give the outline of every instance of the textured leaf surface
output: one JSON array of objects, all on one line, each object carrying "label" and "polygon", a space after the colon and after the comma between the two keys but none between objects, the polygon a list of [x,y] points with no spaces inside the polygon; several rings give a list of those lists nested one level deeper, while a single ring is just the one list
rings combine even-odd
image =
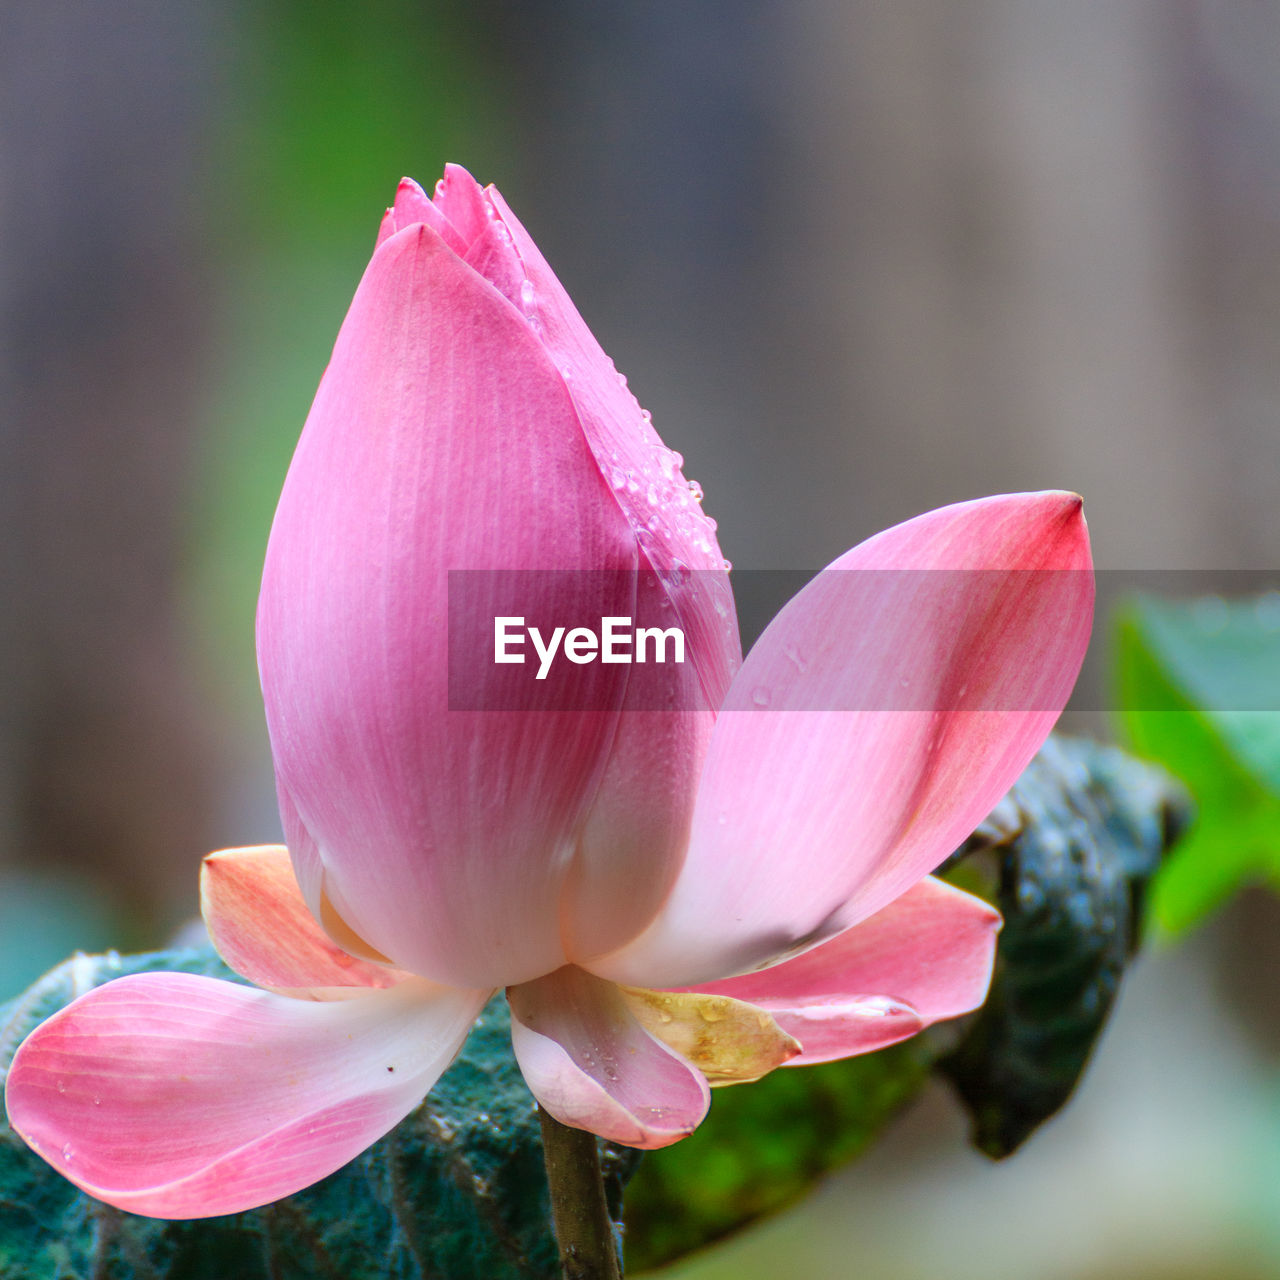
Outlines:
[{"label": "textured leaf surface", "polygon": [[1117,751],[1081,741],[1051,739],[1003,802],[965,846],[961,858],[990,848],[999,856],[997,905],[1005,918],[990,995],[956,1050],[939,1060],[939,1070],[952,1080],[972,1115],[974,1144],[993,1157],[1008,1155],[1065,1103],[1077,1084],[1114,1001],[1124,968],[1140,940],[1144,893],[1164,851],[1187,822],[1186,800],[1166,774]]},{"label": "textured leaf surface", "polygon": [[1156,879],[1152,896],[1153,918],[1166,933],[1181,934],[1202,920],[1243,884],[1258,881],[1280,886],[1280,593],[1270,592],[1256,598],[1228,602],[1216,597],[1181,603],[1147,598],[1134,601],[1121,617],[1117,633],[1116,668],[1120,731],[1133,751],[1160,762],[1185,782],[1196,801],[1197,819]]},{"label": "textured leaf surface", "polygon": [[[1088,741],[1051,739],[1005,800],[950,863],[949,878],[996,901],[1005,916],[991,1000],[967,1025],[943,1024],[926,1035],[880,1052],[816,1067],[780,1069],[756,1084],[716,1090],[709,1117],[692,1137],[669,1149],[649,1153],[626,1190],[626,1252],[629,1265],[637,1269],[669,1262],[795,1200],[819,1178],[859,1154],[922,1087],[934,1067],[951,1076],[974,1117],[974,1141],[990,1154],[1007,1154],[1065,1102],[1079,1078],[1110,1009],[1124,964],[1138,941],[1142,889],[1183,817],[1181,795],[1165,773]],[[979,863],[995,857],[997,880],[985,876]]]},{"label": "textured leaf surface", "polygon": [[[489,1005],[460,1056],[418,1111],[360,1158],[314,1187],[262,1210],[193,1222],[164,1222],[119,1212],[86,1197],[31,1153],[6,1125],[0,1132],[0,1280],[333,1280],[539,1280],[557,1275],[537,1115],[511,1056],[505,1000]],[[0,1007],[0,1073],[30,1028],[82,991],[124,974],[165,968],[232,978],[210,950],[131,956],[77,956],[55,970],[19,999]],[[616,1204],[634,1156],[609,1151],[610,1190]]]}]

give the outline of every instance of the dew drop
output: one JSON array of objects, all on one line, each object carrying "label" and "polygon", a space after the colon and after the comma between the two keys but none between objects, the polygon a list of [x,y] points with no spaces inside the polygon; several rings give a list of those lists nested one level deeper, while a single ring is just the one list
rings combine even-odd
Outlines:
[{"label": "dew drop", "polygon": [[689,480],[687,483],[688,490],[696,502],[702,502],[704,497],[704,492],[700,483],[695,480]]},{"label": "dew drop", "polygon": [[65,1080],[59,1079],[57,1082],[57,1090],[60,1094],[66,1092],[66,1084]]},{"label": "dew drop", "polygon": [[802,654],[796,644],[792,643],[786,646],[784,650],[784,655],[795,668],[797,672],[804,672],[808,665],[807,661]]},{"label": "dew drop", "polygon": [[67,1142],[62,1148],[61,1152],[63,1159],[69,1162],[74,1159],[74,1151],[70,1142]]},{"label": "dew drop", "polygon": [[889,997],[883,996],[871,996],[858,999],[855,1005],[856,1011],[859,1016],[872,1017],[887,1017],[898,1011],[901,1007],[898,1002]]},{"label": "dew drop", "polygon": [[522,283],[520,289],[521,304],[527,314],[531,313],[535,307],[535,291],[532,281],[526,278]]},{"label": "dew drop", "polygon": [[762,708],[767,708],[771,702],[771,694],[769,690],[763,686],[757,686],[752,692],[751,699],[755,706]]}]

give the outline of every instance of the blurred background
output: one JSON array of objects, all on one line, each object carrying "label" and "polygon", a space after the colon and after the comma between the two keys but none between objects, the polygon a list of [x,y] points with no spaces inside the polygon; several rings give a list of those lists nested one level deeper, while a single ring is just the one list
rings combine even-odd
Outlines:
[{"label": "blurred background", "polygon": [[[432,184],[447,159],[500,186],[706,497],[737,567],[815,569],[873,531],[931,506],[998,491],[1067,487],[1084,493],[1100,567],[1129,569],[1268,569],[1280,564],[1280,8],[1263,0],[478,0],[117,0],[112,5],[8,0],[0,68],[0,1000],[76,948],[157,946],[194,911],[197,861],[209,849],[279,838],[253,655],[255,589],[276,494],[337,328],[401,174]],[[760,1276],[1080,1280],[1280,1277],[1280,910],[1255,894],[1186,945],[1147,956],[1131,980],[1093,1070],[1073,1105],[1004,1166],[970,1153],[956,1109],[939,1089],[870,1154],[801,1207],[670,1273],[686,1280]]]}]

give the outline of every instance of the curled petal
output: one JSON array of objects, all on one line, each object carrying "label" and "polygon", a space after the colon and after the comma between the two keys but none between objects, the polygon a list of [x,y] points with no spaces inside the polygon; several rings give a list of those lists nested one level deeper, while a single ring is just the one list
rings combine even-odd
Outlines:
[{"label": "curled petal", "polygon": [[512,1013],[512,1042],[522,1073],[540,1105],[561,1122],[629,1146],[651,1149],[667,1146],[692,1132],[704,1117],[710,1100],[705,1077],[644,1029],[620,989],[570,965],[549,976],[507,990]]},{"label": "curled petal", "polygon": [[162,1218],[200,1218],[251,1209],[310,1186],[358,1155],[415,1107],[455,1055],[488,993],[435,987],[418,979],[353,1000],[326,1003],[291,999],[196,975],[152,973],[122,978],[89,992],[42,1024],[18,1049],[6,1081],[6,1104],[11,1125],[37,1153],[90,1195],[131,1212]]},{"label": "curled petal", "polygon": [[935,1021],[969,1012],[981,1005],[989,987],[1001,917],[986,902],[928,876],[874,915],[808,952],[765,970],[700,986],[700,991],[730,996],[768,1011],[803,1047],[790,1065],[801,1065],[868,1052],[907,1037]]},{"label": "curled petal", "polygon": [[668,992],[622,987],[624,998],[637,1020],[649,1032],[700,1070],[712,1086],[756,1081],[801,1053],[801,1043],[784,1031],[767,1010],[722,994],[691,992]]},{"label": "curled petal", "polygon": [[615,956],[591,961],[592,972],[637,986],[687,986],[760,967],[816,946],[885,906],[947,857],[995,805],[1041,745],[1068,698],[1085,652],[1092,618],[1093,584],[1087,535],[1078,496],[1060,493],[1001,496],[935,511],[888,530],[847,553],[803,589],[776,617],[743,664],[714,731],[695,811],[688,857],[670,897],[649,929]]},{"label": "curled petal", "polygon": [[213,944],[222,958],[236,972],[258,986],[300,998],[339,998],[363,989],[391,987],[409,976],[389,966],[358,958],[335,944],[319,925],[303,899],[285,846],[261,846],[218,851],[204,858],[201,875],[201,910]]}]

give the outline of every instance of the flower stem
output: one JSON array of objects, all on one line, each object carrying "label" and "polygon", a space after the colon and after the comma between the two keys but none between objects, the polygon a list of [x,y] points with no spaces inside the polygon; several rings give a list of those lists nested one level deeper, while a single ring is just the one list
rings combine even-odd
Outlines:
[{"label": "flower stem", "polygon": [[587,1131],[565,1126],[540,1107],[539,1112],[554,1224],[564,1280],[620,1280],[622,1275],[614,1226],[607,1206],[595,1136]]}]

